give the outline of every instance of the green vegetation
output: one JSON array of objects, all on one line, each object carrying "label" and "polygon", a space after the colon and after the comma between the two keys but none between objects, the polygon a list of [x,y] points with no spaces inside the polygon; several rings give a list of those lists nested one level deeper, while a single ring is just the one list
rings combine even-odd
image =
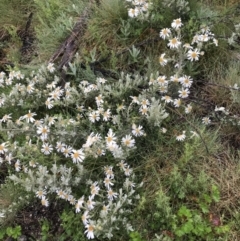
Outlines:
[{"label": "green vegetation", "polygon": [[132,1],[108,0],[93,1],[59,0],[1,0],[0,5],[0,184],[0,239],[27,240],[38,241],[51,240],[62,241],[73,240],[166,241],[225,241],[240,240],[240,208],[239,115],[240,91],[239,72],[240,23],[238,1],[231,0],[219,1],[173,0]]}]

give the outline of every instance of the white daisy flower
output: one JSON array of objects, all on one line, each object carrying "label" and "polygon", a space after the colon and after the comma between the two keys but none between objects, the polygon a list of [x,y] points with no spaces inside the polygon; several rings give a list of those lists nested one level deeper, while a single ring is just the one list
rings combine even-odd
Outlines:
[{"label": "white daisy flower", "polygon": [[179,80],[183,87],[188,88],[190,88],[193,82],[190,76],[188,76],[184,75],[183,77],[179,78]]},{"label": "white daisy flower", "polygon": [[166,45],[170,47],[170,49],[174,48],[178,48],[181,44],[181,43],[178,39],[177,37],[170,39],[168,44]]},{"label": "white daisy flower", "polygon": [[76,204],[75,203],[76,213],[79,213],[81,209],[82,207],[83,209],[84,197],[83,195],[80,199],[79,198]]},{"label": "white daisy flower", "polygon": [[1,120],[0,118],[0,122],[6,122],[12,118],[11,115],[13,114],[5,114],[2,118]]},{"label": "white daisy flower", "polygon": [[117,139],[115,136],[115,135],[112,130],[113,129],[109,129],[107,136],[106,138],[105,136],[106,143],[108,144],[115,143]]},{"label": "white daisy flower", "polygon": [[64,144],[63,149],[62,147],[61,151],[65,157],[70,157],[72,153],[72,149],[73,151],[72,147],[68,146]]},{"label": "white daisy flower", "polygon": [[48,207],[49,205],[49,203],[48,198],[47,200],[45,196],[43,196],[41,200],[41,204],[44,206]]},{"label": "white daisy flower", "polygon": [[218,46],[218,40],[214,38],[213,39],[213,43],[216,45],[214,46]]},{"label": "white daisy flower", "polygon": [[159,58],[159,62],[161,66],[165,66],[167,64],[168,60],[163,56],[167,55],[165,53],[161,54],[161,56]]},{"label": "white daisy flower", "polygon": [[136,124],[133,124],[132,127],[132,134],[137,137],[140,136],[144,135],[144,131],[143,130],[142,131],[143,127],[139,125],[137,128]]},{"label": "white daisy flower", "polygon": [[127,176],[130,176],[133,171],[128,165],[124,170],[124,174]]},{"label": "white daisy flower", "polygon": [[105,155],[105,150],[100,148],[99,147],[96,151],[96,158],[97,156],[101,156]]},{"label": "white daisy flower", "polygon": [[53,150],[52,145],[47,143],[45,143],[42,145],[42,149],[41,150],[45,155],[49,155]]},{"label": "white daisy flower", "polygon": [[118,196],[118,193],[114,192],[110,187],[107,192],[107,196],[110,201],[111,201]]},{"label": "white daisy flower", "polygon": [[185,132],[184,130],[182,133],[182,134],[177,136],[176,139],[178,141],[184,141],[186,137]]},{"label": "white daisy flower", "polygon": [[168,80],[167,82],[166,77],[164,74],[163,76],[159,76],[157,79],[157,83],[161,86],[166,85],[168,84]]},{"label": "white daisy flower", "polygon": [[108,177],[113,179],[114,178],[114,174],[112,169],[114,168],[111,166],[105,166],[104,169],[105,175]]},{"label": "white daisy flower", "polygon": [[85,211],[83,215],[81,217],[83,224],[86,225],[90,222],[88,220],[89,216],[88,214],[89,212],[89,211]]},{"label": "white daisy flower", "polygon": [[209,117],[206,117],[202,118],[202,123],[206,125],[208,125],[212,122],[211,121]]},{"label": "white daisy flower", "polygon": [[64,147],[65,147],[65,144],[59,141],[56,143],[56,146],[57,152],[62,152]]},{"label": "white daisy flower", "polygon": [[102,113],[103,119],[103,121],[108,121],[111,116],[111,112],[110,109],[106,109],[108,110],[104,111],[103,115]]},{"label": "white daisy flower", "polygon": [[148,81],[149,86],[154,85],[156,81],[154,80],[156,79],[150,78],[149,83]]},{"label": "white daisy flower", "polygon": [[161,130],[163,134],[164,132],[164,135],[167,131],[167,129],[163,127]]},{"label": "white daisy flower", "polygon": [[102,95],[101,94],[96,97],[95,98],[97,106],[99,106],[103,103],[104,103]]},{"label": "white daisy flower", "polygon": [[122,139],[122,145],[130,148],[134,147],[135,143],[135,141],[132,137],[131,135],[127,135],[123,138]]},{"label": "white daisy flower", "polygon": [[150,103],[148,99],[143,99],[140,104],[143,106],[141,107],[145,107],[150,105]]},{"label": "white daisy flower", "polygon": [[97,202],[95,202],[91,199],[93,199],[93,196],[89,196],[88,201],[86,203],[88,210],[90,210],[94,209],[94,207],[96,203]]},{"label": "white daisy flower", "polygon": [[95,122],[100,120],[99,112],[97,111],[93,111],[89,113],[89,119],[92,123],[96,123]]},{"label": "white daisy flower", "polygon": [[73,163],[83,162],[83,161],[85,157],[85,155],[82,149],[78,150],[72,150],[71,159],[72,157]]},{"label": "white daisy flower", "polygon": [[160,94],[161,93],[167,93],[168,89],[168,86],[167,85],[163,85],[159,87]]},{"label": "white daisy flower", "polygon": [[183,89],[185,88],[182,89],[178,91],[180,99],[181,98],[187,98],[190,92],[188,89]]},{"label": "white daisy flower", "polygon": [[112,178],[111,179],[108,175],[104,180],[104,184],[107,189],[110,189],[110,185],[111,186],[115,185],[111,182]]},{"label": "white daisy flower", "polygon": [[42,135],[40,136],[44,139],[47,139],[48,135],[48,134],[50,131],[48,127],[47,126],[43,126],[41,125],[37,127],[37,134]]},{"label": "white daisy flower", "polygon": [[90,188],[91,189],[91,193],[92,197],[93,197],[99,193],[100,189],[99,185],[98,187],[98,182],[96,182],[92,184]]},{"label": "white daisy flower", "polygon": [[35,113],[31,113],[30,109],[29,112],[29,113],[23,116],[23,119],[26,119],[27,123],[31,123],[35,122],[35,119],[32,117],[38,115]]},{"label": "white daisy flower", "polygon": [[60,98],[63,94],[65,92],[61,89],[59,88],[61,87],[57,87],[56,89],[49,93],[51,99],[56,100],[60,100]]},{"label": "white daisy flower", "polygon": [[180,99],[176,99],[173,101],[173,105],[177,108],[181,106],[182,100]]},{"label": "white daisy flower", "polygon": [[8,150],[6,147],[7,145],[6,141],[4,144],[3,142],[0,146],[0,154],[3,154],[7,152]]},{"label": "white daisy flower", "polygon": [[171,30],[169,28],[165,28],[161,30],[160,33],[160,37],[164,39],[168,38],[168,36],[169,38],[171,34]]},{"label": "white daisy flower", "polygon": [[162,97],[161,100],[162,100],[166,103],[169,103],[173,101],[171,97],[166,95]]},{"label": "white daisy flower", "polygon": [[185,43],[183,46],[184,48],[189,49],[193,49],[193,48],[189,43]]},{"label": "white daisy flower", "polygon": [[6,74],[5,72],[1,71],[0,74],[0,79],[4,79],[4,78]]},{"label": "white daisy flower", "polygon": [[192,111],[192,107],[191,104],[188,104],[186,108],[185,106],[185,113],[188,114]]},{"label": "white daisy flower", "polygon": [[187,53],[187,58],[191,61],[198,61],[199,59],[200,51],[198,49],[192,50],[190,49]]},{"label": "white daisy flower", "polygon": [[49,110],[50,109],[54,107],[53,106],[54,101],[53,103],[52,98],[47,98],[47,101],[46,99],[45,104]]},{"label": "white daisy flower", "polygon": [[27,93],[31,94],[32,93],[33,93],[35,89],[34,88],[34,83],[29,83],[26,88]]},{"label": "white daisy flower", "polygon": [[65,192],[64,191],[60,189],[61,190],[57,190],[57,194],[61,199],[65,199]]},{"label": "white daisy flower", "polygon": [[85,227],[86,229],[84,233],[86,233],[88,239],[94,239],[94,234],[95,226],[91,224],[86,224]]},{"label": "white daisy flower", "polygon": [[14,165],[16,171],[19,172],[21,168],[20,161],[18,158]]},{"label": "white daisy flower", "polygon": [[138,97],[134,96],[130,96],[131,100],[132,98],[132,103],[140,104],[139,103]]},{"label": "white daisy flower", "polygon": [[98,77],[96,81],[102,84],[104,84],[108,81],[106,79],[99,77],[99,79]]},{"label": "white daisy flower", "polygon": [[45,197],[46,195],[46,190],[39,190],[36,192],[36,196],[39,198]]},{"label": "white daisy flower", "polygon": [[51,74],[52,73],[56,70],[55,69],[54,64],[53,63],[49,63],[47,67],[47,68]]},{"label": "white daisy flower", "polygon": [[137,8],[132,9],[134,8],[130,8],[128,11],[128,13],[129,17],[133,18],[138,16],[139,14],[140,13],[138,8],[136,7]]},{"label": "white daisy flower", "polygon": [[148,107],[146,106],[141,106],[139,110],[139,112],[143,115],[148,115]]},{"label": "white daisy flower", "polygon": [[180,18],[173,20],[173,22],[171,24],[172,28],[177,29],[178,29],[183,25]]},{"label": "white daisy flower", "polygon": [[4,98],[0,98],[0,106],[1,108],[4,104],[5,103],[5,99]]}]

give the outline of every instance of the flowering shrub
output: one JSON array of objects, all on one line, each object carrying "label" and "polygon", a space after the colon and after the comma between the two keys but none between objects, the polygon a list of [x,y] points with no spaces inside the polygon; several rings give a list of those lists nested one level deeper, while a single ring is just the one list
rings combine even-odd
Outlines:
[{"label": "flowering shrub", "polygon": [[[118,81],[97,77],[78,80],[76,69],[80,69],[81,64],[77,55],[75,62],[70,65],[70,71],[75,80],[63,84],[52,62],[37,71],[25,76],[21,71],[13,70],[8,74],[1,72],[0,77],[1,94],[0,99],[0,106],[4,114],[0,120],[0,129],[4,139],[0,144],[1,163],[7,163],[12,171],[9,177],[14,183],[20,185],[40,199],[41,204],[47,207],[55,198],[62,199],[70,203],[77,213],[81,216],[87,238],[102,237],[112,238],[115,231],[123,228],[128,231],[133,231],[132,226],[128,219],[128,215],[132,210],[132,206],[139,197],[137,190],[142,184],[137,183],[132,166],[127,160],[137,149],[138,140],[146,136],[145,126],[153,126],[160,129],[162,123],[170,115],[165,108],[176,108],[185,115],[191,112],[193,106],[187,101],[193,81],[191,77],[184,74],[184,68],[187,62],[195,62],[204,54],[202,50],[203,44],[210,41],[217,46],[217,41],[209,28],[203,28],[193,38],[192,43],[184,43],[181,34],[182,22],[180,18],[172,21],[171,28],[165,28],[160,31],[160,37],[167,41],[168,53],[160,53],[159,62],[161,68],[169,64],[173,72],[169,76],[153,73],[149,76],[132,75],[123,73]],[[135,17],[147,11],[149,2],[141,1],[130,1],[136,8],[129,10],[129,17]],[[180,129],[178,134],[173,137],[178,141],[182,141],[188,137],[199,136],[194,132],[189,132]],[[208,125],[211,119],[204,117],[203,122]],[[7,214],[8,210],[2,210],[2,218]],[[162,134],[168,130],[162,127]],[[168,52],[173,51],[172,56]]]}]

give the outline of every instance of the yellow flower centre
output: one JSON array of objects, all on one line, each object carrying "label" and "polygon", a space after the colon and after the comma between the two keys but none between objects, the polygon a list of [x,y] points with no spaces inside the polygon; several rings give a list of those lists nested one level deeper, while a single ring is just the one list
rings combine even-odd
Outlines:
[{"label": "yellow flower centre", "polygon": [[176,21],[176,25],[180,25],[181,24],[181,20],[177,19]]},{"label": "yellow flower centre", "polygon": [[126,146],[130,145],[130,141],[128,140],[126,140],[125,143]]},{"label": "yellow flower centre", "polygon": [[47,129],[45,128],[43,128],[42,131],[43,134],[46,134],[47,133]]},{"label": "yellow flower centre", "polygon": [[166,101],[167,100],[170,100],[172,98],[168,96],[165,96]]},{"label": "yellow flower centre", "polygon": [[177,44],[177,39],[175,38],[174,37],[171,41],[172,44],[175,45]]},{"label": "yellow flower centre", "polygon": [[111,170],[108,170],[106,171],[107,175],[112,175],[113,174]]},{"label": "yellow flower centre", "polygon": [[89,225],[88,227],[88,231],[91,232],[95,231],[94,230],[94,226],[93,225]]},{"label": "yellow flower centre", "polygon": [[29,91],[30,91],[32,87],[29,85],[27,87],[28,92]]},{"label": "yellow flower centre", "polygon": [[191,58],[196,58],[197,57],[197,53],[196,52],[192,52],[191,56],[193,57]]},{"label": "yellow flower centre", "polygon": [[162,78],[159,78],[158,81],[160,83],[164,83],[166,81]]},{"label": "yellow flower centre", "polygon": [[167,29],[163,29],[162,33],[164,34],[162,35],[167,35],[168,33]]},{"label": "yellow flower centre", "polygon": [[73,155],[74,158],[78,158],[79,157],[79,153],[77,152],[76,151]]},{"label": "yellow flower centre", "polygon": [[43,191],[39,191],[38,194],[40,196],[44,195],[43,194]]}]

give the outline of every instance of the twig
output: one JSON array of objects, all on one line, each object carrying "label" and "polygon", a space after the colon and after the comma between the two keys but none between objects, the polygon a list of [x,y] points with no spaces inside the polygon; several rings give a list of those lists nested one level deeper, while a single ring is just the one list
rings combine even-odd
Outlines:
[{"label": "twig", "polygon": [[31,58],[31,54],[33,50],[32,47],[34,40],[33,34],[30,32],[31,22],[32,24],[33,13],[31,12],[28,17],[28,19],[26,24],[25,29],[21,37],[22,42],[22,46],[20,50],[21,56],[20,62],[24,63],[25,62],[29,62]]},{"label": "twig", "polygon": [[60,63],[58,65],[58,69],[61,73],[61,80],[60,85],[64,87],[66,80],[66,74],[64,70],[63,71],[63,66],[65,66],[72,61],[79,47],[79,43],[81,39],[85,32],[85,30],[87,26],[87,21],[89,18],[90,12],[92,8],[93,2],[93,0],[90,0],[88,5],[85,9],[73,28],[72,32],[71,33],[52,56],[49,60],[49,62],[53,63],[55,62],[61,57]]}]

